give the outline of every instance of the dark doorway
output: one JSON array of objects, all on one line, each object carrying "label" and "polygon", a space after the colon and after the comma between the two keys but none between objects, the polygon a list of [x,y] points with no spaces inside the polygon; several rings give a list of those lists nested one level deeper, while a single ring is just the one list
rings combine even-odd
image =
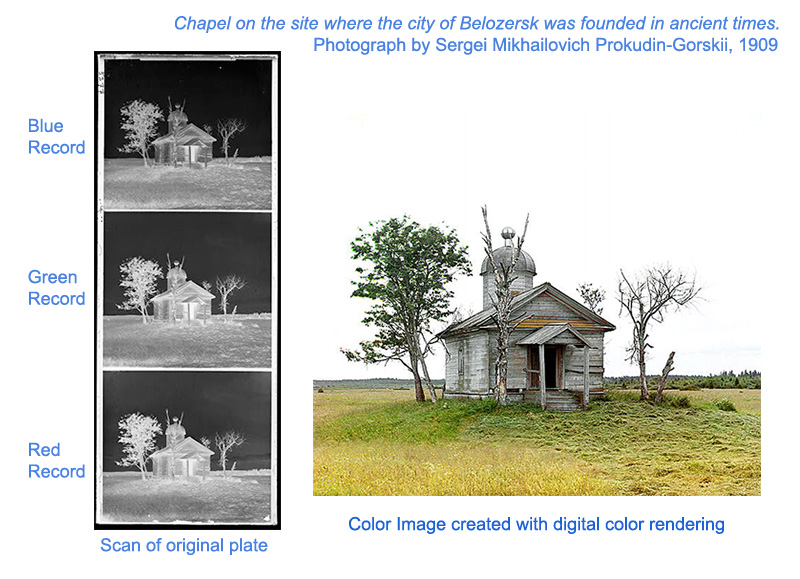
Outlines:
[{"label": "dark doorway", "polygon": [[557,370],[558,348],[557,346],[545,346],[545,382],[547,390],[553,390],[558,389],[558,385],[557,378],[558,374]]}]

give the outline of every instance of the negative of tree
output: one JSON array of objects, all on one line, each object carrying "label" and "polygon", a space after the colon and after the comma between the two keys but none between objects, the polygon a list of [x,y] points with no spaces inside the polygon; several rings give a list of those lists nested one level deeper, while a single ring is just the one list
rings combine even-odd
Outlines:
[{"label": "negative of tree", "polygon": [[223,278],[216,278],[216,287],[220,295],[220,307],[226,319],[229,302],[229,296],[233,291],[242,289],[246,286],[246,282],[244,278],[235,274],[231,274]]},{"label": "negative of tree", "polygon": [[126,143],[119,150],[126,153],[136,152],[142,156],[144,165],[148,166],[148,150],[152,142],[159,135],[157,130],[159,121],[163,119],[163,113],[158,105],[137,99],[126,104],[120,109],[122,120],[121,127],[125,134]]},{"label": "negative of tree", "polygon": [[116,307],[123,310],[135,310],[141,312],[143,324],[147,322],[147,309],[151,297],[157,293],[157,280],[163,277],[163,272],[157,263],[137,256],[128,259],[120,265],[121,280],[120,285],[124,290],[125,301]]},{"label": "negative of tree", "polygon": [[223,470],[223,476],[226,476],[226,466],[229,452],[234,448],[243,444],[246,442],[245,436],[236,431],[230,430],[221,434],[215,433],[214,438],[214,442],[219,452],[219,463]]},{"label": "negative of tree", "polygon": [[470,266],[466,248],[460,245],[456,233],[445,226],[422,226],[407,216],[371,223],[351,244],[352,258],[365,264],[355,269],[360,277],[353,283],[356,287],[351,296],[371,299],[374,303],[367,311],[362,323],[377,330],[374,340],[362,342],[359,350],[342,350],[348,359],[369,364],[397,360],[413,374],[417,401],[424,401],[423,376],[432,400],[438,400],[425,361],[434,341],[431,323],[445,321],[452,313],[450,303],[453,293],[445,287],[460,273],[470,275]]},{"label": "negative of tree", "polygon": [[506,264],[495,260],[491,231],[488,220],[487,208],[483,206],[482,213],[486,232],[482,234],[485,250],[495,282],[495,295],[491,298],[494,311],[493,317],[498,329],[497,348],[497,355],[495,363],[496,378],[495,397],[500,404],[504,405],[508,403],[507,388],[509,342],[511,333],[518,323],[511,319],[511,302],[513,297],[511,293],[511,285],[517,277],[513,275],[522,250],[529,222],[529,213],[526,217],[523,233],[518,239],[517,244],[512,253],[510,263]]},{"label": "negative of tree", "polygon": [[697,284],[695,277],[666,265],[661,265],[644,269],[632,278],[621,271],[616,299],[620,304],[620,313],[625,312],[633,323],[632,340],[627,350],[628,354],[627,359],[633,364],[638,365],[642,400],[649,400],[649,395],[646,374],[647,349],[653,347],[648,341],[649,337],[648,328],[652,322],[662,323],[667,312],[681,310],[697,297],[701,289]]},{"label": "negative of tree", "polygon": [[140,470],[142,479],[146,479],[146,464],[152,454],[156,449],[156,437],[163,431],[157,419],[152,416],[146,416],[139,413],[133,413],[124,416],[119,420],[118,425],[120,433],[118,441],[123,447],[123,458],[115,463],[119,466],[136,466]]},{"label": "negative of tree", "polygon": [[226,118],[217,121],[217,131],[223,141],[221,145],[225,156],[226,165],[229,164],[229,157],[228,153],[230,140],[237,134],[245,131],[247,127],[246,123],[242,119],[234,118]]}]

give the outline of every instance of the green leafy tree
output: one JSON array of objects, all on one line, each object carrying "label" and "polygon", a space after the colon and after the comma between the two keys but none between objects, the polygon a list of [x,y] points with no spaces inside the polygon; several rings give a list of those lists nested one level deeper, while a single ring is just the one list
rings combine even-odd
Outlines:
[{"label": "green leafy tree", "polygon": [[417,401],[424,401],[423,377],[432,400],[436,402],[436,395],[425,360],[436,340],[431,327],[432,323],[445,321],[453,312],[449,305],[453,294],[445,287],[459,274],[470,275],[470,265],[466,247],[461,246],[455,232],[447,227],[432,226],[423,227],[409,216],[370,223],[368,231],[360,230],[360,234],[351,244],[352,258],[365,264],[356,268],[360,278],[352,283],[357,287],[351,296],[370,299],[374,302],[361,322],[376,329],[375,338],[361,343],[358,350],[341,349],[348,359],[369,364],[393,361],[400,361],[413,375]]}]

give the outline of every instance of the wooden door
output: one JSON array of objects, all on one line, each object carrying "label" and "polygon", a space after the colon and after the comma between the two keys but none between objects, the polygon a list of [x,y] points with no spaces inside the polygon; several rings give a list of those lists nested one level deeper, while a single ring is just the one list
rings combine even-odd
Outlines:
[{"label": "wooden door", "polygon": [[527,383],[527,388],[530,390],[537,390],[540,388],[539,367],[540,368],[538,346],[534,345],[535,346],[528,346],[528,357],[527,370],[526,372],[528,376]]}]

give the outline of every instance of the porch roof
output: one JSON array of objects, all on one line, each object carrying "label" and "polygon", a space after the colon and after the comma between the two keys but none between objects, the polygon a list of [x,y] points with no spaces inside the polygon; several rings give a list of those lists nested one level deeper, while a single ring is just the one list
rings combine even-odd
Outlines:
[{"label": "porch roof", "polygon": [[573,336],[587,347],[591,347],[588,341],[574,328],[568,323],[562,323],[560,324],[550,324],[535,331],[516,342],[517,345],[544,345],[559,336],[565,332],[572,334]]}]

